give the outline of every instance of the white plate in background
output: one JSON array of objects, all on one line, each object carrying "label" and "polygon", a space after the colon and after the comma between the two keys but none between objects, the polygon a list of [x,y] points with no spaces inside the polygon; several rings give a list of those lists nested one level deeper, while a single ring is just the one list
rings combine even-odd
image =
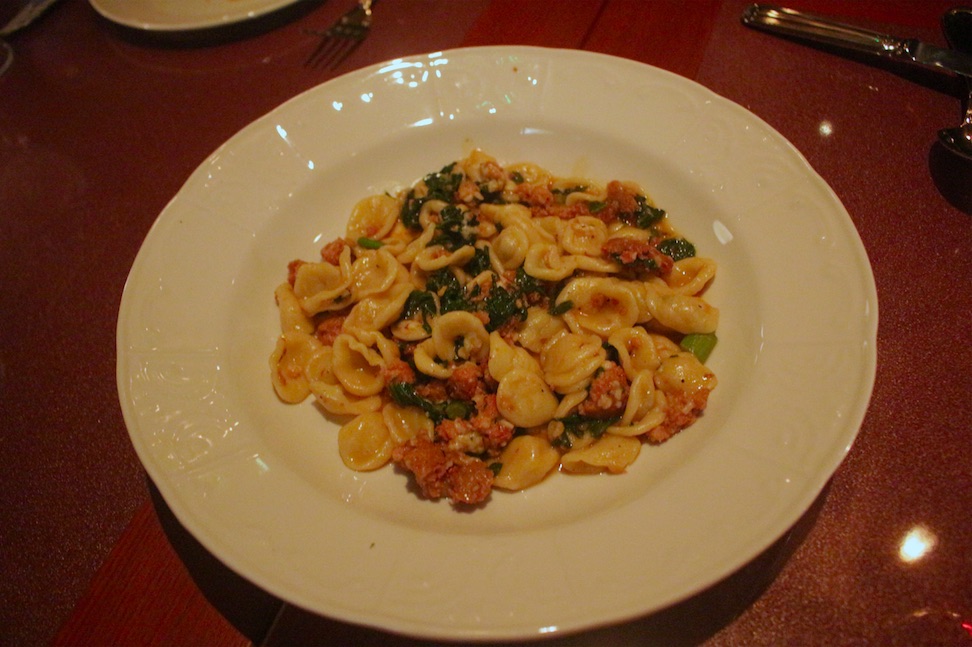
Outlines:
[{"label": "white plate in background", "polygon": [[120,25],[147,31],[177,31],[201,29],[232,24],[260,17],[293,4],[302,0],[88,0],[92,7],[105,18]]}]

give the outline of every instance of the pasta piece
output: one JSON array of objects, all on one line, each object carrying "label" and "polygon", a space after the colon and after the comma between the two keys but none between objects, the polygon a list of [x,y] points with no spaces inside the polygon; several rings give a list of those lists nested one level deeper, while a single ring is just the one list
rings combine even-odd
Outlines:
[{"label": "pasta piece", "polygon": [[558,295],[557,303],[571,302],[572,306],[564,315],[564,320],[574,333],[593,333],[605,339],[614,331],[635,325],[640,311],[635,294],[629,286],[630,282],[614,278],[596,277],[579,277],[571,280]]},{"label": "pasta piece", "polygon": [[345,331],[366,346],[376,349],[380,355],[383,363],[386,366],[391,363],[400,359],[400,354],[397,344],[384,336],[381,332],[372,330],[364,330],[346,326]]},{"label": "pasta piece", "polygon": [[391,326],[391,333],[395,338],[405,342],[411,342],[423,340],[430,336],[430,331],[425,328],[426,324],[421,321],[410,319],[402,319]]},{"label": "pasta piece", "polygon": [[571,254],[597,257],[601,256],[601,248],[607,238],[607,228],[604,222],[596,217],[586,216],[579,216],[566,222],[564,229],[560,237],[560,243],[564,250]]},{"label": "pasta piece", "polygon": [[519,268],[523,263],[530,245],[529,237],[521,227],[511,226],[503,229],[495,238],[492,245],[495,256],[503,269],[508,270]]},{"label": "pasta piece", "polygon": [[422,234],[410,241],[400,253],[396,254],[397,260],[403,264],[412,264],[419,253],[425,248],[435,235],[435,225],[430,225],[425,227]]},{"label": "pasta piece", "polygon": [[686,295],[698,295],[714,277],[716,273],[716,265],[713,260],[695,256],[676,261],[668,275],[664,280],[665,285],[672,293]]},{"label": "pasta piece", "polygon": [[347,392],[332,371],[333,347],[324,346],[311,356],[305,367],[305,374],[308,380],[310,391],[322,408],[335,415],[354,415],[379,410],[382,400],[378,395],[361,398],[352,395]]},{"label": "pasta piece", "polygon": [[508,165],[507,170],[510,174],[518,176],[524,183],[539,184],[551,184],[555,178],[548,170],[534,163],[528,162],[521,162]]},{"label": "pasta piece", "polygon": [[560,281],[570,276],[576,269],[576,262],[572,256],[563,256],[556,244],[534,243],[529,249],[524,260],[523,267],[528,275],[546,281]]},{"label": "pasta piece", "polygon": [[546,382],[558,393],[569,393],[586,388],[595,372],[603,363],[607,356],[599,336],[572,333],[564,331],[550,340],[541,353],[540,362]]},{"label": "pasta piece", "polygon": [[303,401],[310,393],[309,383],[304,371],[304,367],[313,354],[323,346],[314,336],[298,331],[289,331],[280,336],[269,360],[272,382],[275,390],[280,399],[289,403],[297,403]]},{"label": "pasta piece", "polygon": [[623,436],[639,436],[647,433],[662,423],[666,417],[665,412],[656,406],[655,389],[653,380],[654,374],[650,371],[643,371],[636,376],[630,386],[628,400],[620,424],[609,427],[608,431],[613,434]]},{"label": "pasta piece", "polygon": [[546,216],[544,217],[535,217],[532,221],[535,226],[541,231],[547,233],[547,239],[553,242],[559,242],[564,230],[568,222],[561,218],[553,216]]},{"label": "pasta piece", "polygon": [[411,291],[411,287],[406,284],[396,284],[386,293],[365,297],[354,305],[345,322],[345,327],[358,328],[365,330],[381,330],[397,320]]},{"label": "pasta piece", "polygon": [[[467,294],[478,292],[484,294],[488,293],[497,280],[494,274],[491,270],[485,270],[475,276],[464,281],[460,277],[460,282],[464,283],[464,288]],[[462,270],[458,270],[463,273]]]},{"label": "pasta piece", "polygon": [[316,382],[321,382],[333,385],[340,385],[332,370],[332,360],[333,350],[331,346],[322,346],[307,359],[304,368],[304,373],[310,385]]},{"label": "pasta piece", "polygon": [[507,343],[499,333],[494,331],[489,335],[489,354],[487,367],[491,377],[498,382],[508,373],[515,369],[520,369],[533,372],[542,375],[542,371],[536,359],[520,346],[514,346]]},{"label": "pasta piece", "polygon": [[279,311],[281,331],[285,333],[292,331],[313,334],[315,329],[310,319],[304,312],[297,297],[294,293],[292,286],[287,282],[283,282],[274,292],[275,298]]},{"label": "pasta piece", "polygon": [[488,362],[487,366],[489,373],[494,380],[498,381],[514,368],[515,355],[515,351],[514,347],[507,343],[499,333],[494,331],[490,335],[489,341],[490,347]]},{"label": "pasta piece", "polygon": [[460,170],[462,170],[466,177],[475,183],[485,182],[492,180],[506,180],[501,166],[497,163],[496,159],[483,151],[479,149],[475,149],[465,158],[456,163]]},{"label": "pasta piece", "polygon": [[639,303],[639,322],[649,321],[653,319],[665,327],[682,334],[715,332],[718,324],[719,311],[700,297],[680,294],[662,293],[652,284],[641,284],[633,288]]},{"label": "pasta piece", "polygon": [[396,281],[399,275],[399,270],[404,269],[394,256],[387,251],[380,249],[376,251],[363,251],[351,265],[350,282],[350,288],[352,299],[356,302],[367,296],[384,292],[390,288]]},{"label": "pasta piece", "polygon": [[664,359],[655,373],[654,380],[657,388],[668,393],[681,391],[686,392],[696,392],[704,389],[710,391],[716,387],[716,376],[691,353],[682,351]]},{"label": "pasta piece", "polygon": [[398,221],[398,216],[401,210],[401,201],[385,194],[377,194],[360,200],[353,208],[346,228],[347,238],[352,241],[357,241],[361,238],[380,240],[386,237]]},{"label": "pasta piece", "polygon": [[385,363],[380,354],[362,343],[349,334],[340,334],[333,343],[332,372],[339,382],[350,394],[361,397],[376,395],[382,391],[385,385],[383,374]]},{"label": "pasta piece", "polygon": [[571,414],[577,407],[577,406],[587,398],[588,394],[586,390],[581,390],[564,394],[559,403],[555,415],[556,419],[564,418]]},{"label": "pasta piece", "polygon": [[461,247],[454,252],[450,252],[440,245],[432,245],[421,250],[417,255],[414,262],[423,271],[430,272],[451,266],[461,267],[470,261],[475,254],[475,247],[468,245]]},{"label": "pasta piece", "polygon": [[350,300],[351,247],[346,247],[342,250],[338,266],[326,262],[302,264],[297,268],[293,290],[306,314],[311,315],[326,311],[344,308]]},{"label": "pasta piece", "polygon": [[438,199],[430,199],[422,204],[419,214],[419,223],[423,230],[430,227],[434,227],[440,218],[440,214],[443,209],[449,205],[449,203]]},{"label": "pasta piece", "polygon": [[645,371],[653,371],[658,367],[660,360],[654,341],[644,328],[639,326],[616,329],[608,338],[608,342],[617,352],[619,360],[629,380],[633,380],[641,373]]},{"label": "pasta piece", "polygon": [[451,362],[462,361],[473,361],[477,362],[487,359],[489,352],[489,335],[480,319],[468,312],[462,311],[453,311],[440,316],[434,322],[432,328],[432,339],[438,358]]},{"label": "pasta piece", "polygon": [[675,331],[683,334],[698,333],[711,333],[717,330],[719,311],[699,297],[676,294],[661,297],[657,308],[653,313],[654,319],[663,325]]},{"label": "pasta piece", "polygon": [[371,471],[384,466],[390,459],[394,444],[381,412],[368,412],[360,415],[340,428],[338,435],[338,448],[342,460],[347,467],[356,471]]},{"label": "pasta piece", "polygon": [[422,410],[415,407],[402,407],[392,402],[384,405],[381,411],[383,419],[391,437],[396,445],[400,445],[420,434],[432,438],[434,426],[431,420]]},{"label": "pasta piece", "polygon": [[609,240],[615,238],[625,238],[643,242],[647,242],[653,237],[653,233],[649,230],[631,226],[624,222],[619,220],[612,223],[607,227]]},{"label": "pasta piece", "polygon": [[501,415],[515,426],[529,428],[545,424],[552,419],[557,408],[558,401],[540,375],[531,371],[520,369],[514,369],[504,375],[497,388],[496,397],[496,405]]},{"label": "pasta piece", "polygon": [[322,381],[315,381],[310,383],[310,389],[319,404],[328,412],[335,415],[357,415],[377,411],[382,407],[382,398],[377,395],[360,398],[350,394],[339,384],[333,384]]},{"label": "pasta piece", "polygon": [[571,257],[578,271],[595,272],[605,274],[615,274],[620,272],[622,268],[620,264],[607,258],[601,258],[582,255],[573,255]]},{"label": "pasta piece", "polygon": [[606,471],[616,474],[624,472],[638,457],[641,447],[641,442],[636,438],[620,436],[607,433],[589,445],[580,449],[573,449],[562,456],[561,465],[564,471],[576,474],[588,474]]},{"label": "pasta piece", "polygon": [[310,357],[304,370],[310,389],[318,403],[326,412],[341,416],[350,415],[354,416],[371,411],[377,411],[381,406],[381,398],[377,395],[361,398],[350,394],[339,382],[332,369],[333,349],[329,346],[324,346]]},{"label": "pasta piece", "polygon": [[413,359],[416,369],[420,372],[431,377],[441,379],[447,379],[452,376],[453,368],[450,366],[442,365],[436,361],[437,357],[434,340],[430,338],[416,345],[413,354]]},{"label": "pasta piece", "polygon": [[500,455],[497,461],[502,465],[492,485],[503,489],[513,491],[523,490],[540,482],[559,464],[561,454],[544,438],[533,435],[524,435],[513,438]]},{"label": "pasta piece", "polygon": [[677,353],[681,350],[678,344],[668,337],[664,335],[655,333],[649,333],[649,336],[655,348],[655,352],[659,358],[667,357]]},{"label": "pasta piece", "polygon": [[398,259],[407,247],[416,237],[413,231],[401,223],[401,220],[396,220],[390,232],[380,239],[381,244],[381,248],[394,256]]},{"label": "pasta piece", "polygon": [[493,223],[505,229],[513,227],[518,228],[526,235],[530,245],[541,244],[556,244],[556,236],[538,225],[534,220],[529,209],[522,204],[484,204],[480,206],[480,213],[484,220]]},{"label": "pasta piece", "polygon": [[567,330],[567,326],[562,318],[550,314],[546,309],[535,307],[528,308],[526,319],[517,336],[518,344],[532,352],[539,354],[547,343],[558,334]]}]

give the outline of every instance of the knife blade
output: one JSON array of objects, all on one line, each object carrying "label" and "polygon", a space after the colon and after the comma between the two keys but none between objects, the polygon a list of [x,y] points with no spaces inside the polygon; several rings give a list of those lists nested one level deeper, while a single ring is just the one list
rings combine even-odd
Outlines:
[{"label": "knife blade", "polygon": [[0,37],[6,37],[26,27],[39,17],[45,10],[57,0],[29,0],[14,17],[3,26],[0,30]]},{"label": "knife blade", "polygon": [[925,43],[913,38],[901,38],[836,21],[830,18],[778,6],[754,4],[746,8],[741,19],[743,24],[754,28],[798,38],[817,43],[841,47],[886,58],[949,71],[965,76],[972,76],[972,55],[967,54]]}]

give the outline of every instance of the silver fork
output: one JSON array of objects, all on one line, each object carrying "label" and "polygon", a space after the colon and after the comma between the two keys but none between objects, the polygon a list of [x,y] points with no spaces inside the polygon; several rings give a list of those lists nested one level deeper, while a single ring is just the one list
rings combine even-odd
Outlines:
[{"label": "silver fork", "polygon": [[329,28],[323,31],[306,30],[310,33],[321,37],[321,42],[305,62],[304,66],[328,69],[333,69],[355,50],[369,33],[372,14],[372,5],[375,0],[359,0],[358,5],[351,9]]}]

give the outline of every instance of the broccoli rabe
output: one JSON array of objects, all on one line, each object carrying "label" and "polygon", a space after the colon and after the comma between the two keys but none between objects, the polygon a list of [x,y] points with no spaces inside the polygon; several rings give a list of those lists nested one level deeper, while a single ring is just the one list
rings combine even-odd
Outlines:
[{"label": "broccoli rabe", "polygon": [[400,219],[403,225],[414,230],[420,229],[419,216],[423,204],[430,200],[441,200],[447,202],[452,202],[455,194],[464,177],[463,173],[458,171],[454,172],[455,162],[446,166],[438,172],[428,175],[422,180],[427,190],[426,195],[420,197],[416,195],[415,189],[410,190],[406,196],[400,215]]},{"label": "broccoli rabe", "polygon": [[563,418],[557,420],[564,425],[564,431],[550,442],[554,445],[567,449],[573,445],[572,437],[577,438],[588,434],[594,438],[600,438],[608,428],[619,421],[618,417],[606,418],[596,418],[573,413]]},{"label": "broccoli rabe", "polygon": [[394,402],[400,406],[413,406],[422,409],[431,420],[436,424],[445,419],[467,419],[476,413],[476,408],[473,402],[462,400],[448,400],[441,402],[434,402],[417,394],[413,384],[406,382],[391,382],[387,388],[389,395]]}]

